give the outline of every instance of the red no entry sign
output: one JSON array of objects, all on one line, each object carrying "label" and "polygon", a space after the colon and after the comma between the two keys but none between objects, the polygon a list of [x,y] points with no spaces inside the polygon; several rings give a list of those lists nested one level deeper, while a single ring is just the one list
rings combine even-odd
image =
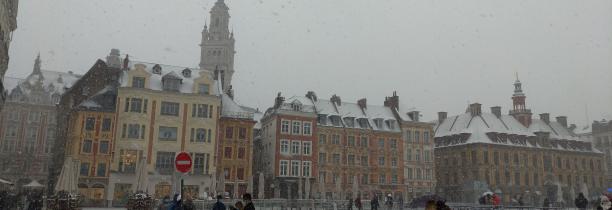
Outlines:
[{"label": "red no entry sign", "polygon": [[177,171],[182,173],[186,173],[190,171],[192,166],[192,159],[188,152],[181,152],[177,154],[175,158],[175,167]]}]

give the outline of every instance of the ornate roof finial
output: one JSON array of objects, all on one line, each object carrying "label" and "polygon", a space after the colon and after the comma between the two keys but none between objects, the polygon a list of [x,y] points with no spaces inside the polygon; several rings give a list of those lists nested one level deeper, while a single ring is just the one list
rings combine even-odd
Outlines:
[{"label": "ornate roof finial", "polygon": [[36,59],[35,58],[35,62],[33,70],[33,74],[41,74],[41,65],[40,52],[39,52]]}]

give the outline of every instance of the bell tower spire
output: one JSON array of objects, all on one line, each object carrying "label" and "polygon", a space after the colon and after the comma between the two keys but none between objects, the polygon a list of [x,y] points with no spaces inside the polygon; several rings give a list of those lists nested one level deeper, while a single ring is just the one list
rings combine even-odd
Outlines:
[{"label": "bell tower spire", "polygon": [[210,23],[205,24],[202,34],[202,40],[200,45],[201,49],[200,69],[205,69],[210,71],[214,71],[215,74],[221,74],[222,80],[221,82],[224,92],[231,86],[231,81],[234,70],[234,56],[235,52],[234,47],[235,42],[233,34],[229,29],[229,21],[230,17],[229,12],[229,7],[225,4],[224,0],[217,0],[212,8],[210,12]]},{"label": "bell tower spire", "polygon": [[531,119],[532,115],[531,110],[526,108],[526,97],[522,89],[522,84],[519,79],[518,77],[518,73],[516,73],[516,79],[514,83],[514,92],[512,96],[513,105],[513,109],[512,110],[511,109],[509,114],[511,115],[527,128],[531,123]]}]

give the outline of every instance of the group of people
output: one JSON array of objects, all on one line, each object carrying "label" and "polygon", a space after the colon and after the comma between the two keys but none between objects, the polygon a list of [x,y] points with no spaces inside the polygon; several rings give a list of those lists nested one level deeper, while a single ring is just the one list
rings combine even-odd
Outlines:
[{"label": "group of people", "polygon": [[222,202],[223,197],[220,195],[216,196],[217,200],[212,209],[213,210],[225,210],[228,208],[232,210],[255,210],[255,207],[252,201],[252,195],[248,193],[244,193],[242,197],[242,201],[238,201],[232,205],[227,206]]},{"label": "group of people", "polygon": [[479,198],[479,204],[484,205],[488,205],[497,206],[501,204],[501,197],[494,193],[489,193],[491,192],[485,194]]},{"label": "group of people", "polygon": [[[612,201],[611,203],[612,198],[612,194],[606,193],[602,194],[604,195],[599,196],[599,199],[594,201],[592,204],[596,210],[612,210]],[[574,203],[577,209],[584,210],[589,207],[589,202],[587,198],[585,197],[583,193],[579,193],[578,197],[575,199]]]},{"label": "group of people", "polygon": [[[356,199],[348,198],[348,202],[347,207],[348,210],[352,210],[354,205],[354,207],[358,210],[362,210],[363,209],[363,205],[361,201],[361,197],[359,195]],[[391,194],[389,194],[385,197],[384,204],[387,209],[391,210],[392,208],[393,210],[394,200]],[[377,195],[374,195],[372,199],[370,201],[370,208],[373,210],[378,210],[380,207],[380,203]],[[399,198],[397,204],[398,202],[398,209],[400,209],[401,210],[404,205],[403,200],[404,199]]]}]

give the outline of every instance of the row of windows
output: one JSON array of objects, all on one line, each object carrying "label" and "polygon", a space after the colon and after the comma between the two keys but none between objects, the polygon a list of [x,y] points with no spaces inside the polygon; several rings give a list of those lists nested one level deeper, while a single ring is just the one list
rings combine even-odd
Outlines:
[{"label": "row of windows", "polygon": [[107,176],[107,164],[103,162],[99,162],[95,168],[92,168],[91,163],[87,162],[82,162],[80,165],[80,176],[90,176],[103,177]]},{"label": "row of windows", "polygon": [[[164,79],[162,82],[162,86],[163,90],[170,91],[178,91],[180,90],[181,82],[179,79]],[[132,87],[137,88],[145,88],[145,83],[146,79],[143,77],[132,77]],[[198,84],[198,94],[205,95],[209,95],[210,93],[210,85],[208,84]],[[183,72],[184,74],[187,72]]]},{"label": "row of windows", "polygon": [[[367,136],[360,136],[360,137],[356,139],[356,137],[351,135],[350,134],[347,138],[346,146],[353,147],[359,146],[360,147],[369,147],[370,145],[369,140]],[[328,136],[332,136],[329,143],[333,145],[341,145],[341,135],[337,134],[328,135],[324,134],[319,134],[319,136],[318,143],[321,145],[328,144]],[[387,145],[388,143],[389,148],[394,149],[398,148],[398,143],[397,139],[389,139]],[[378,148],[385,148],[385,139],[383,138],[379,138],[377,144]]]},{"label": "row of windows", "polygon": [[[17,152],[17,140],[13,139],[6,139],[2,140],[1,150],[6,153],[15,152]],[[35,140],[27,139],[22,146],[22,150],[19,151],[23,151],[26,153],[31,153],[35,152],[37,148],[36,147],[37,145]],[[49,154],[49,152],[50,154],[54,144],[54,140],[52,139],[47,139],[46,143],[44,145],[44,153]]]},{"label": "row of windows", "polygon": [[433,180],[432,171],[432,169],[411,168],[406,168],[406,171],[405,171],[407,179],[410,180],[415,180],[413,179],[420,180]]},{"label": "row of windows", "polygon": [[280,160],[279,163],[279,176],[303,177],[310,177],[311,175],[311,167],[312,165],[311,161],[287,160]]},{"label": "row of windows", "polygon": [[[18,130],[18,125],[12,124],[6,126],[5,137],[13,138],[18,136],[19,128]],[[39,127],[37,126],[30,126],[26,128],[26,134],[25,138],[36,139],[38,136],[39,131]],[[47,135],[49,137],[50,137],[54,138],[55,132],[51,129],[49,129]]]},{"label": "row of windows", "polygon": [[[85,139],[84,141],[83,139],[81,150],[82,153],[92,153],[93,151],[93,144],[94,144],[93,140],[89,139]],[[98,145],[98,152],[101,154],[109,154],[110,150],[110,142],[105,140],[101,141],[100,141]]]},{"label": "row of windows", "polygon": [[[569,158],[556,157],[556,161],[554,163],[552,156],[546,155],[541,157],[536,154],[531,155],[515,153],[511,154],[504,151],[501,156],[497,150],[492,153],[493,158],[492,162],[496,165],[500,164],[500,160],[507,164],[519,165],[525,167],[529,166],[538,167],[540,161],[546,171],[552,171],[553,167],[560,169],[570,169],[585,170],[589,169],[592,171],[599,170],[599,171],[603,170],[603,164],[601,160]],[[461,153],[461,162],[459,163],[458,158],[446,157],[444,163],[447,165],[463,165],[484,163],[489,165],[491,152],[489,151],[482,151],[479,159],[479,152],[473,150],[470,154],[471,162],[467,161],[468,155],[465,151]],[[452,162],[448,160],[452,158]]]},{"label": "row of windows", "polygon": [[280,142],[280,153],[286,155],[299,155],[310,156],[312,152],[312,142],[308,141],[292,140],[288,140],[282,139]]},{"label": "row of windows", "polygon": [[[513,174],[509,171],[499,172],[501,171],[495,171],[491,174],[488,170],[484,172],[484,177],[477,171],[472,171],[469,176],[467,171],[465,171],[461,174],[457,173],[450,175],[446,172],[444,180],[448,184],[462,184],[466,179],[480,180],[484,180],[491,185],[491,184],[502,185],[529,186],[539,186],[541,177],[538,173],[526,173],[516,172]],[[562,184],[575,185],[582,183],[593,186],[599,186],[598,184],[604,183],[603,176],[598,179],[594,176],[578,175],[573,176],[570,174],[566,176],[560,174],[556,177],[551,178],[554,179]]]},{"label": "row of windows", "polygon": [[404,138],[406,143],[411,144],[409,143],[420,144],[422,138],[423,144],[429,144],[430,142],[431,135],[429,131],[423,131],[422,136],[420,131],[416,131],[406,130],[404,133]]},{"label": "row of windows", "polygon": [[[336,153],[329,155],[329,162],[328,161],[328,154],[321,152],[318,157],[319,164],[328,164],[326,163],[336,164],[357,165],[366,166],[370,166],[369,160],[369,156],[365,155],[358,156],[353,154],[347,154],[344,160],[346,161],[341,161],[341,154]],[[392,167],[397,167],[399,163],[396,157],[387,158],[383,156],[378,156],[378,162],[377,166],[384,166],[388,165]],[[359,161],[359,163],[356,162]]]},{"label": "row of windows", "polygon": [[243,147],[239,147],[236,155],[238,156],[234,157],[233,148],[234,147],[224,147],[224,156],[223,154],[224,159],[240,159],[242,160],[246,158],[246,149]]},{"label": "row of windows", "polygon": [[[95,129],[96,119],[93,117],[87,117],[85,123],[85,130],[89,131],[93,131]],[[101,130],[107,132],[105,131],[110,131],[112,126],[112,122],[110,118],[104,118],[102,121]]]},{"label": "row of windows", "polygon": [[[30,122],[41,122],[41,116],[45,114],[44,112],[32,111],[31,111],[27,113],[27,121]],[[8,112],[7,119],[7,120],[14,121],[20,121],[20,118],[21,112],[17,111],[6,111],[7,114]],[[52,124],[56,123],[55,115],[51,113],[47,113],[47,122]]]},{"label": "row of windows", "polygon": [[285,134],[300,135],[311,135],[312,133],[312,123],[308,121],[296,121],[282,120],[281,123],[281,133]]},{"label": "row of windows", "polygon": [[[145,125],[137,124],[122,124],[122,138],[137,139],[144,139],[145,131],[146,128]],[[190,128],[190,142],[202,142],[200,143],[208,142],[208,143],[212,142],[212,130],[203,128]],[[178,127],[159,126],[159,131],[158,135],[159,141],[177,141],[178,135]]]},{"label": "row of windows", "polygon": [[226,180],[231,180],[233,174],[234,175],[237,180],[245,180],[245,176],[246,170],[243,168],[236,168],[236,170],[232,170],[229,168],[224,168],[223,173],[224,171],[224,176]]},{"label": "row of windows", "polygon": [[225,139],[228,140],[234,139],[235,133],[236,130],[238,131],[238,136],[237,134],[238,139],[243,140],[247,139],[247,128],[245,127],[238,127],[238,129],[234,129],[236,128],[234,127],[226,127],[225,130]]},{"label": "row of windows", "polygon": [[328,179],[328,172],[324,171],[319,171],[319,182],[324,183],[330,183],[335,184],[339,182],[345,182],[343,183],[353,184],[357,180],[361,184],[399,184],[400,180],[399,176],[395,173],[389,174],[391,175],[385,174],[372,174],[370,175],[366,174],[346,175],[348,174],[329,173],[330,177]]},{"label": "row of windows", "polygon": [[595,141],[595,146],[599,148],[604,147],[611,147],[612,145],[612,136],[604,136],[602,137],[597,137]]},{"label": "row of windows", "polygon": [[[408,161],[417,161],[417,162],[421,161],[428,162],[432,161],[432,159],[431,150],[423,150],[422,154],[420,149],[416,149],[413,153],[413,150],[409,148],[410,149],[405,150],[405,160]],[[422,159],[420,158],[423,157]]]},{"label": "row of windows", "polygon": [[[127,98],[125,104],[124,108],[124,112],[147,113],[148,99],[134,98]],[[195,118],[212,118],[213,112],[213,106],[206,104],[192,104],[191,112],[191,116]],[[162,101],[160,109],[160,115],[169,116],[179,116],[180,110],[180,103],[172,102],[168,102]]]},{"label": "row of windows", "polygon": [[[171,174],[175,171],[174,164],[175,153],[171,152],[157,151],[156,156],[155,167],[157,172],[161,174]],[[204,153],[190,153],[193,159],[192,171],[189,173],[199,175],[205,174],[209,174],[210,166],[210,154]]]}]

